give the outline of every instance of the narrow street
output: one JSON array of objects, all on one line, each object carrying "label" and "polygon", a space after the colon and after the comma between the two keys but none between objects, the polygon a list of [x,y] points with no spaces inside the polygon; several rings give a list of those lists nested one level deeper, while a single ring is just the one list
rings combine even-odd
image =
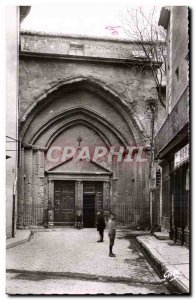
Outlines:
[{"label": "narrow street", "polygon": [[97,243],[98,235],[96,229],[85,229],[79,230],[71,228],[64,228],[51,231],[37,232],[33,234],[29,242],[9,249],[7,251],[7,285],[6,292],[10,294],[92,294],[146,294],[150,293],[161,294],[169,294],[167,288],[162,284],[160,279],[156,273],[138,249],[134,247],[130,240],[124,238],[122,232],[118,231],[114,247],[115,258],[108,257],[108,247],[109,241],[106,231],[104,243]]}]

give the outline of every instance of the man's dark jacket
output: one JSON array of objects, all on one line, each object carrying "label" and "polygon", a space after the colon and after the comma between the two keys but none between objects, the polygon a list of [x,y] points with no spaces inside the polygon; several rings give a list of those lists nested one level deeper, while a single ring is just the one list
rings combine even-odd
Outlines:
[{"label": "man's dark jacket", "polygon": [[105,220],[103,215],[98,215],[97,218],[97,230],[100,231],[105,229],[106,225]]}]

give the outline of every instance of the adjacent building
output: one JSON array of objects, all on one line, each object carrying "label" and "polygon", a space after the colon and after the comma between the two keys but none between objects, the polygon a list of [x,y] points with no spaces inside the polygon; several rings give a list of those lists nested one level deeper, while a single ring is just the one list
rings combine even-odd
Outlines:
[{"label": "adjacent building", "polygon": [[15,236],[16,229],[17,213],[17,192],[18,150],[18,63],[19,59],[18,55],[19,51],[19,40],[20,22],[26,17],[30,10],[30,7],[26,6],[7,6],[6,9],[6,237],[10,238]]},{"label": "adjacent building", "polygon": [[167,31],[167,63],[166,105],[167,115],[166,119],[155,138],[155,156],[157,160],[160,160],[161,172],[160,199],[160,220],[161,230],[168,232],[173,240],[181,245],[189,245],[190,207],[190,187],[189,180],[190,176],[189,153],[190,134],[189,119],[189,11],[188,7],[176,6],[171,7],[163,7],[160,14],[159,25],[164,27]]}]

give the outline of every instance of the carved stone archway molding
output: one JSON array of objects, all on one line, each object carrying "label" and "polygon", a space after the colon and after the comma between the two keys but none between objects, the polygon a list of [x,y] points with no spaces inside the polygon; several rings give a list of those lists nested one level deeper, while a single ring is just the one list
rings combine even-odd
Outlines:
[{"label": "carved stone archway molding", "polygon": [[52,101],[55,94],[60,92],[60,90],[65,88],[69,89],[84,88],[90,90],[104,98],[107,102],[111,104],[115,109],[122,117],[124,121],[127,125],[134,139],[135,143],[139,144],[145,141],[146,136],[144,132],[144,128],[136,117],[131,109],[124,100],[119,97],[116,92],[112,90],[101,82],[92,79],[80,77],[81,78],[73,78],[69,80],[65,81],[60,81],[55,84],[46,92],[37,99],[36,98],[28,108],[24,114],[21,119],[20,126],[20,137],[22,141],[23,138],[28,129],[29,126],[40,110],[42,110],[44,106],[48,104],[48,101]]},{"label": "carved stone archway molding", "polygon": [[[111,146],[111,142],[109,138],[108,134],[106,134],[106,130],[112,132],[124,146],[129,144],[129,140],[126,134],[121,132],[117,127],[111,120],[107,120],[101,115],[90,109],[85,109],[87,108],[80,106],[82,107],[78,107],[71,109],[65,110],[57,114],[43,123],[37,128],[36,127],[34,131],[30,136],[29,133],[23,141],[28,144],[36,144],[37,140],[41,134],[54,125],[59,123],[56,128],[55,125],[53,132],[50,136],[45,142],[46,143],[41,146],[45,147],[49,147],[53,139],[64,130],[76,124],[84,124],[92,129],[102,137],[105,142],[107,146]],[[135,144],[135,140],[132,134],[131,136],[131,142]],[[70,120],[64,122],[68,117],[70,117]],[[103,128],[100,128],[100,124],[101,124]]]}]

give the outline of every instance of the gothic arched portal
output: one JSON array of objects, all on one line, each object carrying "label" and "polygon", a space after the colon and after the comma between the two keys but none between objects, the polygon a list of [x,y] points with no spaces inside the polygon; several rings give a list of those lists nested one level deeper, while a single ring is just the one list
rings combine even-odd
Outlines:
[{"label": "gothic arched portal", "polygon": [[[21,153],[21,164],[19,168],[19,198],[20,204],[41,205],[47,212],[48,205],[52,207],[54,214],[54,225],[74,225],[76,212],[81,210],[86,224],[95,224],[95,219],[91,218],[91,223],[87,221],[90,214],[89,202],[93,208],[91,214],[95,216],[96,210],[103,209],[106,214],[111,210],[117,210],[118,205],[132,204],[132,212],[140,221],[142,217],[136,210],[140,203],[146,202],[147,193],[146,184],[148,173],[148,163],[138,165],[135,161],[125,165],[124,159],[118,162],[115,158],[108,162],[109,151],[99,161],[94,161],[93,156],[96,146],[108,150],[113,146],[117,152],[121,147],[127,148],[128,146],[143,145],[144,136],[132,113],[116,95],[101,85],[81,79],[77,79],[52,89],[28,108],[22,119],[20,126],[20,136],[23,147]],[[44,214],[42,210],[37,218],[28,225],[43,225],[45,221]],[[86,159],[82,157],[80,161],[74,158],[80,156],[84,147],[89,149],[89,155],[85,153]],[[19,226],[25,225],[24,215],[19,212]],[[70,157],[71,147],[75,149],[74,157]],[[66,151],[69,146],[69,152]]]}]

